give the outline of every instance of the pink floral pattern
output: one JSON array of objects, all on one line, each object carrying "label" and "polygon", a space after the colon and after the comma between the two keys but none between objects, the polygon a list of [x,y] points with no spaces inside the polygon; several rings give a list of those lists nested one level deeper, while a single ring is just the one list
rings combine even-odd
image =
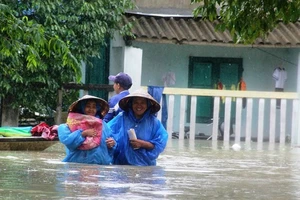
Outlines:
[{"label": "pink floral pattern", "polygon": [[102,120],[93,116],[92,116],[76,113],[69,112],[67,119],[67,124],[72,132],[73,132],[79,129],[85,130],[90,129],[95,129],[96,133],[98,134],[94,137],[89,137],[91,136],[86,137],[86,139],[83,143],[83,144],[78,147],[78,149],[83,150],[88,150],[96,147],[100,145],[100,143],[102,135]]}]

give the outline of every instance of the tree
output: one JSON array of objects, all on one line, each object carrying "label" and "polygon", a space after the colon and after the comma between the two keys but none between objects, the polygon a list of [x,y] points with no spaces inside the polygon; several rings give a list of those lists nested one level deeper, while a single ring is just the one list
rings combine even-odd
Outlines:
[{"label": "tree", "polygon": [[[42,26],[30,20],[25,16],[16,19],[14,11],[4,4],[0,4],[0,9],[1,37],[0,44],[1,48],[0,61],[0,74],[1,78],[0,85],[1,97],[3,106],[2,109],[8,115],[17,119],[18,111],[19,101],[25,102],[23,106],[29,103],[37,105],[33,102],[33,98],[39,95],[33,88],[37,86],[37,83],[46,85],[47,81],[44,76],[39,76],[39,74],[46,74],[48,70],[45,61],[48,58],[56,58],[62,66],[68,68],[73,71],[76,71],[79,67],[77,60],[72,55],[69,49],[65,43],[57,37],[53,37],[47,34]],[[25,89],[37,94],[31,95]],[[16,125],[13,119],[12,124]]]},{"label": "tree", "polygon": [[[9,108],[25,107],[34,110],[42,111],[48,108],[54,109],[56,106],[57,91],[63,83],[70,82],[79,82],[81,75],[79,61],[87,61],[89,56],[93,56],[100,57],[99,50],[100,46],[105,45],[106,37],[112,37],[114,31],[118,31],[122,34],[129,34],[130,25],[120,26],[120,21],[125,10],[132,7],[131,0],[126,0],[122,1],[114,0],[47,0],[43,1],[37,0],[0,0],[2,12],[9,10],[10,16],[2,19],[2,27],[5,27],[6,32],[0,32],[3,39],[9,34],[9,42],[1,41],[1,65],[0,73],[1,77],[0,84],[0,95],[3,99],[3,103]],[[20,29],[14,24],[25,23]],[[20,48],[19,41],[26,50]],[[10,24],[3,20],[6,19]],[[12,17],[14,21],[10,21]]]},{"label": "tree", "polygon": [[296,22],[300,17],[300,0],[278,0],[274,1],[254,0],[193,0],[193,3],[200,3],[198,7],[193,11],[194,17],[200,16],[211,21],[218,19],[219,23],[217,26],[217,30],[224,31],[225,29],[229,30],[235,42],[239,42],[251,44],[259,37],[265,37],[268,32],[273,30],[279,22],[289,23],[287,22]]}]

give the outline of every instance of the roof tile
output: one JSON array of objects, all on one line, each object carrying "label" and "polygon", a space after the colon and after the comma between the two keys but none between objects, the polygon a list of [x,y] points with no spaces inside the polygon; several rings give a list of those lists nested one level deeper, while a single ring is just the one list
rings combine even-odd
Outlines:
[{"label": "roof tile", "polygon": [[[215,31],[216,24],[220,22],[217,21],[211,22],[207,20],[202,20],[201,18],[185,17],[175,17],[151,16],[128,13],[124,15],[124,23],[134,22],[132,31],[135,36],[137,41],[141,40],[144,41],[149,40],[149,42],[164,42],[180,44],[192,44],[211,43],[223,45],[232,45],[234,42],[228,30],[223,32]],[[285,24],[281,22],[278,25],[273,31],[268,34],[266,38],[258,38],[253,45],[261,46],[292,47],[300,48],[300,21],[296,21],[298,22]]]}]

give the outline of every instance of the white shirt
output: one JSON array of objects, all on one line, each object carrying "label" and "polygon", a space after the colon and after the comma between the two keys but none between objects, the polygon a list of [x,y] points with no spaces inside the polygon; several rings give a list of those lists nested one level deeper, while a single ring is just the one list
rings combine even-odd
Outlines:
[{"label": "white shirt", "polygon": [[287,79],[287,73],[285,69],[283,68],[278,67],[274,70],[273,74],[273,78],[275,81],[275,88],[284,88],[284,85]]}]

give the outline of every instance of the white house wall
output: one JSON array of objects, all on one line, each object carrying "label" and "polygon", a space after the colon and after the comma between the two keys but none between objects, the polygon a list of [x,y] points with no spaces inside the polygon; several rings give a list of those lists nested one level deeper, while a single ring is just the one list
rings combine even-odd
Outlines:
[{"label": "white house wall", "polygon": [[199,57],[222,57],[243,58],[243,69],[244,67],[243,77],[247,85],[247,90],[270,91],[274,91],[275,81],[271,78],[275,67],[282,63],[287,71],[288,77],[285,87],[285,91],[294,92],[296,91],[297,75],[297,62],[299,49],[273,49],[269,48],[263,49],[240,47],[235,47],[197,46],[164,44],[153,44],[134,42],[133,45],[143,50],[142,77],[142,85],[163,85],[162,76],[169,71],[175,72],[176,78],[176,83],[173,87],[188,87],[188,72],[189,58],[190,56]]}]

